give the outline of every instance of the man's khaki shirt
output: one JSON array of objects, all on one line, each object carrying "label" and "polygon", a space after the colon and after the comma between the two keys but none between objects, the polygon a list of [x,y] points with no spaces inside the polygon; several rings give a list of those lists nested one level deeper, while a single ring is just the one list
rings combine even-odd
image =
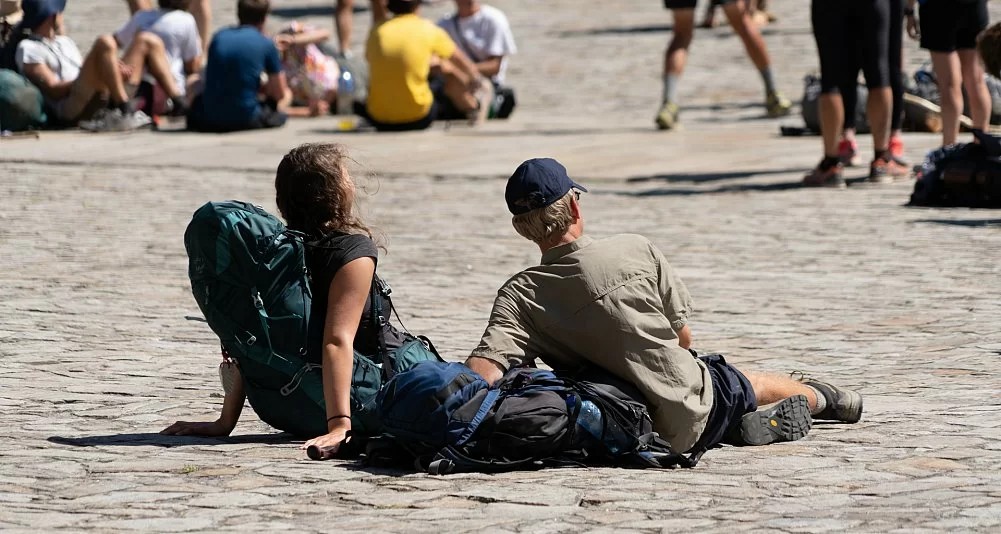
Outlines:
[{"label": "man's khaki shirt", "polygon": [[704,429],[713,400],[711,378],[704,364],[678,345],[677,331],[686,325],[692,306],[690,293],[659,250],[645,236],[621,235],[599,240],[585,236],[544,253],[541,264],[516,274],[499,289],[487,328],[472,356],[490,359],[505,368],[532,363],[537,357],[555,369],[578,369],[586,360],[637,386],[645,395],[656,431],[678,451],[687,451],[695,444]]}]

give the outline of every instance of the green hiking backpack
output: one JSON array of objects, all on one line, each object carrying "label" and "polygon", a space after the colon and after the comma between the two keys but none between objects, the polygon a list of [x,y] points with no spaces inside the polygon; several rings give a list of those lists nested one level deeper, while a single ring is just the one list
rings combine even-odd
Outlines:
[{"label": "green hiking backpack", "polygon": [[[308,329],[312,300],[305,258],[306,245],[301,234],[287,229],[281,221],[258,206],[238,201],[208,202],[196,211],[185,232],[184,241],[189,260],[189,275],[193,294],[208,324],[220,339],[224,357],[235,359],[240,369],[247,398],[261,420],[278,429],[309,438],[327,433],[326,412],[323,393],[320,355],[308,352]],[[355,435],[376,435],[380,429],[374,399],[386,380],[420,361],[438,358],[432,347],[420,339],[408,337],[408,342],[394,351],[382,350],[378,358],[354,352],[351,390],[352,428]],[[377,298],[372,298],[374,306],[373,320],[385,325]],[[373,297],[381,286],[376,278],[373,282]]]},{"label": "green hiking backpack", "polygon": [[0,69],[0,130],[23,131],[42,126],[46,121],[43,96],[40,90],[19,74],[12,70]]}]

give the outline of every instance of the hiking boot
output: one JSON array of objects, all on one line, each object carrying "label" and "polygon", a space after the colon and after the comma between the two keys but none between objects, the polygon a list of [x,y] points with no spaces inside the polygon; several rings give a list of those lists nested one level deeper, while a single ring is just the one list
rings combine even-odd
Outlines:
[{"label": "hiking boot", "polygon": [[838,146],[838,157],[840,162],[843,166],[854,167],[859,165],[860,161],[858,154],[858,149],[857,142],[853,139],[842,139]]},{"label": "hiking boot", "polygon": [[663,103],[663,105],[654,119],[659,130],[669,130],[673,129],[677,126],[680,113],[678,106],[671,102]]},{"label": "hiking boot", "polygon": [[767,95],[766,102],[766,113],[768,117],[775,118],[790,115],[792,105],[791,101],[780,92],[774,92]]},{"label": "hiking boot", "polygon": [[837,388],[831,384],[810,378],[802,378],[800,381],[818,391],[824,396],[826,403],[824,410],[813,416],[813,419],[837,421],[847,423],[857,423],[861,419],[863,408],[863,398],[858,392]]},{"label": "hiking boot", "polygon": [[805,176],[802,182],[803,185],[809,187],[818,187],[841,188],[846,187],[846,183],[843,177],[843,166],[839,163],[825,170],[818,166]]},{"label": "hiking boot", "polygon": [[872,161],[867,182],[874,184],[883,184],[892,183],[896,177],[907,176],[909,172],[906,166],[899,164],[892,159],[888,160],[882,158],[878,158]]},{"label": "hiking boot", "polygon": [[740,432],[741,440],[748,445],[763,445],[783,441],[794,441],[805,437],[809,432],[812,426],[812,420],[808,400],[805,395],[796,395],[766,406],[759,407],[756,411],[744,414],[741,421]]}]

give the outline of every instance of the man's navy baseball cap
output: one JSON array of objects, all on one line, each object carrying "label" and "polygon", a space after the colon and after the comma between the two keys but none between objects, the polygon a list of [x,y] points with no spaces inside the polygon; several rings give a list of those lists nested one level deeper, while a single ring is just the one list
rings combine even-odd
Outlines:
[{"label": "man's navy baseball cap", "polygon": [[35,29],[43,23],[50,17],[59,14],[65,10],[66,0],[23,0],[21,5],[23,13],[22,26],[29,29]]},{"label": "man's navy baseball cap", "polygon": [[549,206],[564,196],[573,188],[587,193],[587,189],[573,181],[568,175],[565,167],[554,159],[548,158],[536,158],[522,162],[510,178],[506,186],[505,197],[509,211],[516,216],[533,210]]}]

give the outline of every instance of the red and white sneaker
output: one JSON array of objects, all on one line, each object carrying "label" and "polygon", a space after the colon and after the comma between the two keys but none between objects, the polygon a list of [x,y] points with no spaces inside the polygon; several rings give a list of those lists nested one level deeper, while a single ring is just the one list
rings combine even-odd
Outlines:
[{"label": "red and white sneaker", "polygon": [[852,167],[857,166],[861,163],[858,154],[858,149],[857,142],[853,139],[842,139],[838,146],[838,154],[839,162],[844,166]]}]

